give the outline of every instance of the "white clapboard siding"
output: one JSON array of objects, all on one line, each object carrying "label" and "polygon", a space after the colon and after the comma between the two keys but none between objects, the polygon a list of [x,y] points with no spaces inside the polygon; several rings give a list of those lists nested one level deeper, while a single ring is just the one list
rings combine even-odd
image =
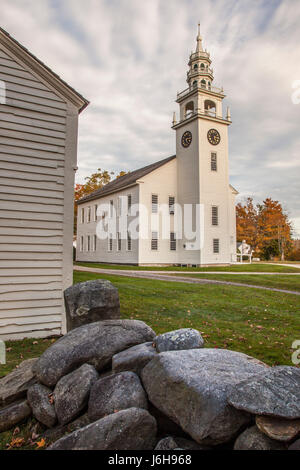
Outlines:
[{"label": "white clapboard siding", "polygon": [[64,309],[63,305],[64,233],[65,194],[65,172],[67,120],[68,101],[44,80],[39,78],[36,72],[14,55],[0,42],[0,80],[4,81],[6,86],[6,103],[0,105],[0,338],[11,339],[42,337],[61,334]]}]

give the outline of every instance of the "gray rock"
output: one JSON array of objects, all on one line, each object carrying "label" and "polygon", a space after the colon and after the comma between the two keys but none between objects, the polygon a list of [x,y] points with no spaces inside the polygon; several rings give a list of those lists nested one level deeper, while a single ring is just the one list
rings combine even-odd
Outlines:
[{"label": "gray rock", "polygon": [[6,405],[26,396],[28,388],[36,382],[35,375],[33,371],[33,367],[37,360],[36,358],[24,361],[15,369],[9,374],[0,380],[0,407]]},{"label": "gray rock", "polygon": [[65,425],[58,425],[55,427],[47,430],[43,433],[41,437],[43,437],[46,441],[47,446],[61,438],[69,434],[90,424],[90,421],[88,417],[87,412],[74,421]]},{"label": "gray rock", "polygon": [[183,431],[183,430],[178,424],[173,421],[167,416],[164,414],[150,402],[148,404],[148,410],[151,415],[156,419],[157,424],[158,434],[161,436],[165,435],[169,435],[179,437],[189,438],[189,435]]},{"label": "gray rock", "polygon": [[35,384],[28,389],[27,395],[27,399],[32,409],[33,414],[36,419],[41,423],[50,428],[56,424],[57,420],[54,404],[51,401],[52,393],[51,389],[48,388],[43,385],[39,384]]},{"label": "gray rock", "polygon": [[133,407],[147,409],[148,407],[147,398],[139,378],[135,373],[129,371],[109,376],[98,380],[92,387],[89,401],[88,414],[90,421],[95,421],[115,412]]},{"label": "gray rock", "polygon": [[141,378],[149,399],[154,405],[175,422],[198,443],[215,445],[229,441],[235,436],[239,429],[251,420],[250,415],[239,411],[228,405],[227,398],[229,394],[239,381],[257,374],[265,369],[265,365],[254,359],[244,354],[227,350],[211,349],[195,349],[183,351],[172,351],[159,354],[142,370]]},{"label": "gray rock", "polygon": [[209,447],[206,447],[199,444],[193,441],[183,438],[169,436],[159,441],[157,445],[154,450],[179,450],[177,449],[184,450],[210,450]]},{"label": "gray rock", "polygon": [[16,425],[23,421],[31,415],[31,408],[26,400],[21,400],[0,409],[0,433],[9,430]]},{"label": "gray rock", "polygon": [[256,450],[260,451],[265,450],[285,450],[286,448],[283,444],[277,441],[271,439],[264,434],[260,432],[256,426],[254,426],[245,430],[237,439],[234,445],[234,450]]},{"label": "gray rock", "polygon": [[74,420],[87,405],[89,399],[90,391],[93,385],[97,380],[99,376],[97,372],[93,366],[84,363],[80,368],[61,378],[57,384],[54,391],[54,396],[55,410],[60,424],[66,424]]},{"label": "gray rock", "polygon": [[266,369],[266,371],[254,377],[249,378],[240,383],[233,389],[229,395],[229,403],[239,410],[243,410],[258,415],[265,415],[290,419],[300,419],[300,369],[295,367],[280,366]]},{"label": "gray rock", "polygon": [[148,342],[133,347],[119,353],[113,356],[112,361],[112,368],[113,372],[132,371],[139,375],[141,371],[145,366],[149,362],[158,354],[153,346],[153,342]]},{"label": "gray rock", "polygon": [[265,434],[272,439],[284,442],[289,442],[296,438],[300,433],[300,420],[288,420],[280,418],[276,418],[265,416],[256,416],[256,424],[259,430]]},{"label": "gray rock", "polygon": [[298,440],[293,443],[293,444],[289,446],[288,450],[296,450],[300,451],[300,439],[298,439]]},{"label": "gray rock", "polygon": [[89,281],[73,285],[65,291],[64,295],[65,301],[67,325],[67,329],[68,331],[86,324],[109,319],[120,319],[120,306],[118,290],[114,287],[110,281],[99,279],[95,280]]},{"label": "gray rock", "polygon": [[183,350],[203,348],[204,346],[204,341],[201,335],[198,331],[193,329],[187,328],[165,333],[156,337],[154,341],[156,349],[159,353],[167,351]]},{"label": "gray rock", "polygon": [[156,436],[156,424],[155,420],[146,410],[135,408],[131,408],[108,416],[97,421],[61,439],[48,448],[51,450],[144,450],[151,450],[154,448]]},{"label": "gray rock", "polygon": [[44,352],[35,365],[36,374],[40,382],[50,387],[55,386],[59,379],[81,365],[87,363],[93,365],[99,372],[111,363],[112,356],[119,352],[132,346],[152,340],[155,334],[151,328],[141,321],[131,320],[106,320],[86,325],[85,325],[70,332],[60,339]]}]

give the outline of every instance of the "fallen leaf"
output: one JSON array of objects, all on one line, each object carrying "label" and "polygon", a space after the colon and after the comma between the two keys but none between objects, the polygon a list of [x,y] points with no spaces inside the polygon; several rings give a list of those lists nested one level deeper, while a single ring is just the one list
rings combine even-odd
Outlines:
[{"label": "fallen leaf", "polygon": [[45,439],[44,438],[42,439],[36,443],[37,447],[37,448],[41,448],[45,447],[46,443]]}]

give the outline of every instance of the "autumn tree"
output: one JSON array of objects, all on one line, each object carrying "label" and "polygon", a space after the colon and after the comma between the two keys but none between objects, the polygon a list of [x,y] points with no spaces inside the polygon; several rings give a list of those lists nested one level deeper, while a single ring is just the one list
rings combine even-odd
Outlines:
[{"label": "autumn tree", "polygon": [[[113,178],[115,174],[114,172],[110,172],[106,170],[99,168],[96,172],[91,174],[90,176],[85,178],[85,184],[75,184],[75,193],[74,216],[74,234],[76,234],[77,226],[77,206],[76,202],[82,198],[101,188],[110,182]],[[126,174],[126,171],[122,171],[115,177],[118,178]]]},{"label": "autumn tree", "polygon": [[283,261],[291,248],[291,236],[292,228],[288,216],[284,211],[280,203],[270,198],[265,199],[262,204],[258,204],[254,205],[252,198],[248,198],[244,205],[240,203],[236,207],[237,221],[237,240],[241,242],[243,240],[250,244],[254,251],[262,257],[268,259],[275,256],[279,256]]}]

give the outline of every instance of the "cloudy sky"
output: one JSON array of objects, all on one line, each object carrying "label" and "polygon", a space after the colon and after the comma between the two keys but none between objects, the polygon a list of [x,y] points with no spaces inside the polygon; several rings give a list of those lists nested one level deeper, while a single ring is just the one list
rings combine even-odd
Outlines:
[{"label": "cloudy sky", "polygon": [[233,123],[230,129],[230,164],[231,182],[240,192],[240,200],[252,195],[257,201],[269,196],[282,202],[294,222],[296,236],[300,237],[300,131],[300,104],[292,103],[293,83],[298,80],[300,89],[300,0],[67,0],[1,0],[1,26],[92,102],[80,117],[78,182],[98,168],[116,171],[135,169],[175,153],[175,134],[171,128],[172,112],[178,108],[174,102],[177,91],[185,89],[188,56],[196,44],[197,22],[201,20],[201,32],[204,39],[204,47],[210,51],[215,75],[215,85],[223,86],[227,97],[225,105],[231,106]]}]

